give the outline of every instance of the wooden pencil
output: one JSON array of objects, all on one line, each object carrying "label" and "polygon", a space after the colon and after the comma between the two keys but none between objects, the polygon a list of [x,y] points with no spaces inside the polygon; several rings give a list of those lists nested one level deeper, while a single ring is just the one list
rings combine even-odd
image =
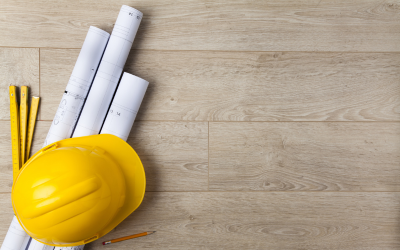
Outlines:
[{"label": "wooden pencil", "polygon": [[123,237],[115,239],[108,241],[103,242],[102,244],[105,245],[118,242],[126,240],[135,238],[144,236],[155,233],[157,231],[151,231],[149,232],[145,232],[133,235]]}]

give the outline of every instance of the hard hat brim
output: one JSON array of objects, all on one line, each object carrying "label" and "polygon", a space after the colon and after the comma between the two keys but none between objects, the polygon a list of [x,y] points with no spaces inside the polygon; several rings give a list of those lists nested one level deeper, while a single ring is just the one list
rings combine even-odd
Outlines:
[{"label": "hard hat brim", "polygon": [[[56,145],[58,147],[79,147],[80,145],[86,147],[97,147],[103,149],[120,167],[125,178],[126,192],[126,197],[125,202],[116,216],[109,224],[109,225],[97,234],[98,237],[94,237],[78,242],[70,244],[57,245],[46,242],[41,242],[48,245],[65,247],[70,246],[75,246],[89,243],[103,236],[108,233],[139,207],[144,197],[146,184],[145,172],[141,160],[133,148],[123,140],[116,136],[109,134],[96,135],[66,139],[56,142],[47,146],[39,151],[28,160],[24,166],[25,167],[29,166],[29,163],[38,155],[43,153]],[[24,227],[19,220],[19,222],[24,229]]]}]

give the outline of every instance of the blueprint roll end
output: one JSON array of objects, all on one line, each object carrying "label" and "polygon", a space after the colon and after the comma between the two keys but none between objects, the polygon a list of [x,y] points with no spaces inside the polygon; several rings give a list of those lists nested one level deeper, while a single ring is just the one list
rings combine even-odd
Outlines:
[{"label": "blueprint roll end", "polygon": [[109,110],[102,129],[100,134],[113,134],[119,137],[124,140],[127,140],[131,129],[143,99],[148,86],[149,82],[141,78],[128,73],[124,72],[123,76],[121,80]]},{"label": "blueprint roll end", "polygon": [[124,72],[122,77],[121,82],[131,82],[133,84],[141,84],[146,85],[146,89],[149,83],[148,81],[132,74],[125,72]]},{"label": "blueprint roll end", "polygon": [[126,5],[122,5],[121,10],[123,9],[128,10],[134,12],[141,17],[143,17],[143,13],[140,11],[132,7]]},{"label": "blueprint roll end", "polygon": [[108,37],[111,35],[109,33],[101,29],[94,26],[90,26],[89,29],[89,31],[95,32],[99,32],[98,33]]}]

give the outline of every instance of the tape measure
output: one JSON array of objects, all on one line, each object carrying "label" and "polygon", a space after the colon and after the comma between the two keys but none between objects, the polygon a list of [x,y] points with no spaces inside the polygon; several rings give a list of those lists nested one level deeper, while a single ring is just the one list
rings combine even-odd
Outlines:
[{"label": "tape measure", "polygon": [[26,152],[26,157],[25,155],[26,162],[30,157],[30,152],[33,136],[34,129],[36,121],[40,97],[32,97],[30,108],[29,120],[28,124],[27,141]]},{"label": "tape measure", "polygon": [[26,86],[21,86],[20,97],[20,133],[21,147],[20,151],[21,159],[21,164],[22,166],[25,162],[26,142],[27,123],[28,117],[28,87]]},{"label": "tape measure", "polygon": [[19,126],[19,116],[17,99],[16,92],[16,88],[15,86],[11,86],[9,87],[10,109],[10,115],[11,133],[12,153],[13,175],[13,180],[15,180],[19,172],[21,166],[20,151],[20,139],[19,135],[20,131]]}]

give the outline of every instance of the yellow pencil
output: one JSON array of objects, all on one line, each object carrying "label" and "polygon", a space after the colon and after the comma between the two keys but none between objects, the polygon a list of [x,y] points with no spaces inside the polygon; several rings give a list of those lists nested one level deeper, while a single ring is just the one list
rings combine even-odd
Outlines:
[{"label": "yellow pencil", "polygon": [[149,231],[151,232],[146,232],[133,235],[119,238],[108,241],[103,242],[102,244],[105,245],[118,242],[126,240],[135,238],[144,236],[155,233],[157,231]]}]

